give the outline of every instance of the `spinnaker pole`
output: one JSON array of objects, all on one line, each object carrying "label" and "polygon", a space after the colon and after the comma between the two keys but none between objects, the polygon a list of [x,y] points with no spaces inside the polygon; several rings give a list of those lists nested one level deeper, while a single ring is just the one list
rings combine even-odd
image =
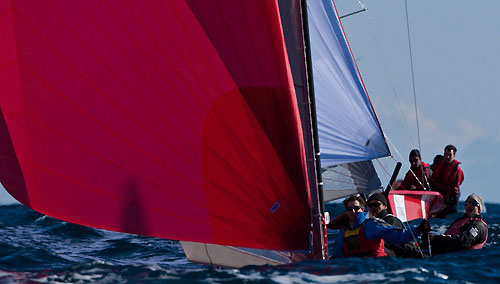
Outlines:
[{"label": "spinnaker pole", "polygon": [[365,8],[362,9],[348,14],[338,17],[340,18],[338,19],[343,19],[343,18],[351,16],[362,12],[367,11],[367,9]]},{"label": "spinnaker pole", "polygon": [[[396,179],[402,166],[402,163],[400,162],[399,161],[396,165],[392,175],[386,188],[384,191],[384,195],[387,199],[388,198],[390,190],[392,189],[392,185]],[[393,214],[392,210],[390,206],[389,205],[387,209],[390,214]]]}]

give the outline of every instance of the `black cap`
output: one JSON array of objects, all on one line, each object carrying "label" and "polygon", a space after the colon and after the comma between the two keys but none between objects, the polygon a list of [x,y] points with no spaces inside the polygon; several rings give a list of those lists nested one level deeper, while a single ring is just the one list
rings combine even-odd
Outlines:
[{"label": "black cap", "polygon": [[383,204],[387,206],[387,204],[388,202],[386,197],[381,193],[373,193],[368,199],[367,203],[373,200],[379,201]]}]

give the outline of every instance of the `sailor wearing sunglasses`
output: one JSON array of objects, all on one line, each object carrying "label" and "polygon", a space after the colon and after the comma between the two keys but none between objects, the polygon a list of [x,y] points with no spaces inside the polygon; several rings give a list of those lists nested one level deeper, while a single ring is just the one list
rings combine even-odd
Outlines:
[{"label": "sailor wearing sunglasses", "polygon": [[484,203],[482,198],[476,194],[470,194],[465,201],[465,214],[460,218],[454,221],[449,227],[444,235],[431,236],[431,246],[433,255],[451,252],[466,250],[479,249],[483,247],[486,242],[488,234],[488,228],[486,223],[482,220],[481,211],[484,211]]},{"label": "sailor wearing sunglasses", "polygon": [[333,257],[337,258],[350,257],[381,257],[387,255],[384,249],[384,241],[397,245],[404,244],[412,240],[423,231],[427,229],[424,225],[418,227],[411,230],[405,230],[390,226],[382,220],[368,216],[368,212],[364,212],[365,201],[361,196],[357,195],[348,197],[344,202],[346,221],[345,226],[340,230],[333,253]]}]

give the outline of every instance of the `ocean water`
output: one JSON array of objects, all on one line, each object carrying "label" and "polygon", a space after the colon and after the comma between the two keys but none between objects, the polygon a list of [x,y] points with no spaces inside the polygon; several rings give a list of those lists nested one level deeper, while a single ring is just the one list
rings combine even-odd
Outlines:
[{"label": "ocean water", "polygon": [[[500,204],[487,204],[487,212],[483,216],[489,227],[488,241],[481,251],[466,251],[422,259],[405,259],[393,257],[377,258],[355,258],[342,260],[310,261],[280,266],[247,267],[240,269],[223,269],[191,263],[185,258],[180,244],[176,241],[125,234],[90,228],[64,222],[38,213],[21,205],[0,206],[0,283],[403,283],[500,283]],[[432,233],[442,233],[450,222],[462,214],[457,213],[444,219],[431,219]],[[341,204],[329,204],[326,209],[334,215],[342,210]],[[329,246],[332,250],[337,231],[329,231]]]}]

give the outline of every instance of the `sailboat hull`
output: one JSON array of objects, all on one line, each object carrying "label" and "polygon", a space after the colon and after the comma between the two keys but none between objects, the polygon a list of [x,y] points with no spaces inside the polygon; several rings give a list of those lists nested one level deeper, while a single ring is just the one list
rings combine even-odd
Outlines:
[{"label": "sailboat hull", "polygon": [[244,266],[253,265],[276,265],[287,264],[303,260],[310,258],[310,253],[307,252],[303,253],[255,249],[243,248],[194,242],[180,241],[181,244],[187,258],[193,262],[233,268],[240,268]]}]

